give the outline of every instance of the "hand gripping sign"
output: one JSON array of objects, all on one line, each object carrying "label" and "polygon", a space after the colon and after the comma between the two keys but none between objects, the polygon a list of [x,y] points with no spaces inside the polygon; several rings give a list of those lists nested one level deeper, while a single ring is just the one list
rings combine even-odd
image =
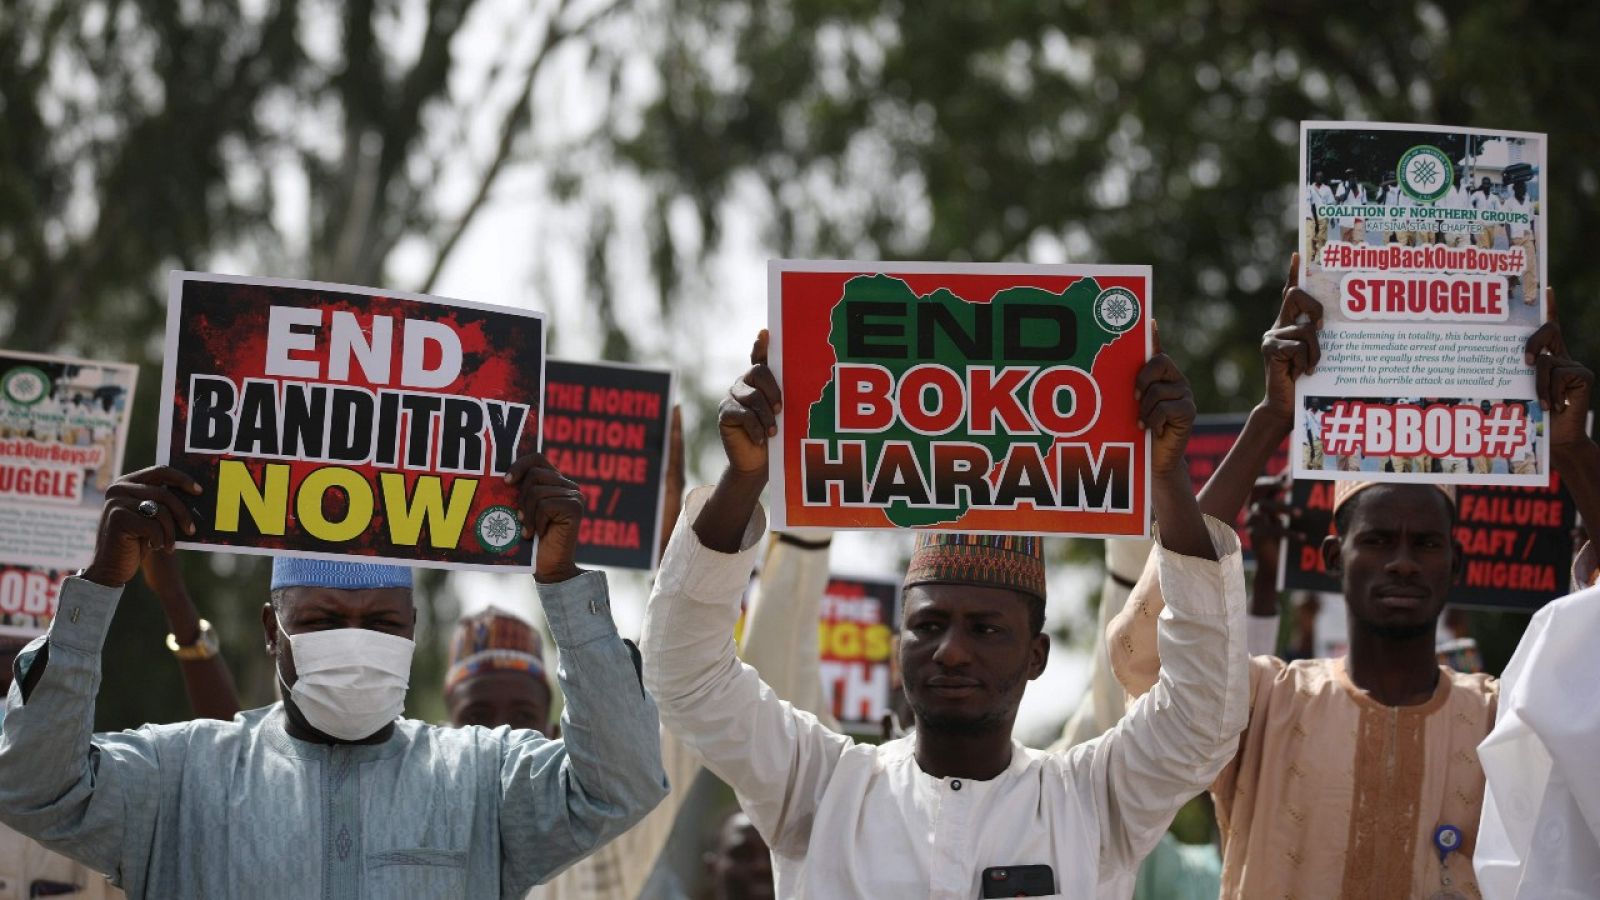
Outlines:
[{"label": "hand gripping sign", "polygon": [[360,287],[176,272],[171,275],[158,458],[199,480],[205,491],[189,502],[199,533],[178,546],[249,553],[361,559],[388,558],[439,568],[531,569],[532,542],[520,540],[516,490],[502,478],[519,453],[536,446],[540,425],[544,353],[544,320],[535,312]]},{"label": "hand gripping sign", "polygon": [[769,263],[769,319],[772,366],[785,394],[775,451],[770,458],[776,491],[775,527],[882,528],[912,527],[962,531],[1131,536],[1148,534],[1148,439],[1138,424],[1132,384],[1140,367],[1151,356],[1149,267],[776,261]]}]

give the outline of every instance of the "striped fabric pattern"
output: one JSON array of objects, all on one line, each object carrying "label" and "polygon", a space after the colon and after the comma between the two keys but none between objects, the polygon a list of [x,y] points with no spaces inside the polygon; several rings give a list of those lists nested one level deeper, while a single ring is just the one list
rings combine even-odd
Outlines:
[{"label": "striped fabric pattern", "polygon": [[1043,599],[1046,591],[1041,537],[1031,535],[998,535],[943,532],[918,532],[904,583],[905,587],[923,584],[958,584],[1008,588]]},{"label": "striped fabric pattern", "polygon": [[529,622],[492,606],[476,614],[462,618],[457,624],[450,646],[450,661],[445,681],[446,691],[467,678],[489,671],[509,671],[524,672],[542,681],[546,678],[542,658],[542,643],[538,633]]}]

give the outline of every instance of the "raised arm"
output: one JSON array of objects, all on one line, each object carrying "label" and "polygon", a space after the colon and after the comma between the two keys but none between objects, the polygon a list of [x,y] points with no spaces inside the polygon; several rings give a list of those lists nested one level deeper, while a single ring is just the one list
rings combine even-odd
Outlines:
[{"label": "raised arm", "polygon": [[742,806],[776,853],[803,853],[821,793],[849,741],[778,697],[735,653],[733,630],[765,523],[757,503],[767,478],[767,438],[774,435],[782,395],[766,363],[766,336],[764,331],[752,354],[753,367],[735,385],[719,411],[719,425],[728,464],[716,487],[691,492],[646,610],[644,629],[645,682],[658,701],[666,728],[737,792]]},{"label": "raised arm", "polygon": [[[1547,289],[1546,295],[1549,320],[1531,336],[1525,348],[1525,361],[1535,368],[1538,397],[1542,406],[1550,415],[1550,461],[1573,497],[1576,508],[1592,536],[1600,526],[1600,448],[1588,434],[1587,419],[1592,398],[1594,375],[1590,369],[1571,358],[1555,314],[1553,290]],[[1577,587],[1589,587],[1588,582]]]},{"label": "raised arm", "polygon": [[[1240,436],[1198,496],[1201,511],[1225,523],[1234,521],[1275,449],[1294,425],[1294,380],[1313,369],[1321,357],[1317,334],[1322,318],[1321,305],[1298,286],[1299,254],[1293,254],[1276,321],[1263,337],[1262,351],[1267,375],[1263,400],[1253,409]],[[1139,697],[1156,683],[1161,664],[1155,626],[1165,604],[1154,564],[1147,565],[1122,612],[1111,623],[1105,635],[1114,673],[1130,695]]]},{"label": "raised arm", "polygon": [[151,468],[125,476],[109,486],[100,522],[94,560],[83,576],[66,578],[49,635],[30,644],[18,657],[19,680],[12,686],[0,724],[0,821],[47,847],[107,873],[129,887],[142,884],[158,805],[157,791],[164,762],[160,734],[180,735],[174,728],[97,735],[93,734],[94,704],[102,675],[100,655],[122,588],[132,578],[146,552],[169,553],[178,534],[190,531],[190,516],[173,490],[198,493],[199,485],[171,468]]},{"label": "raised arm", "polygon": [[1265,369],[1265,388],[1262,400],[1252,409],[1241,435],[1200,493],[1198,500],[1202,512],[1225,522],[1233,522],[1249,498],[1254,483],[1295,423],[1295,381],[1300,375],[1312,372],[1320,361],[1318,334],[1324,314],[1320,303],[1299,287],[1299,253],[1291,255],[1288,275],[1281,296],[1280,309],[1272,327],[1263,336],[1261,348]]},{"label": "raised arm", "polygon": [[1246,725],[1249,694],[1244,627],[1244,592],[1238,540],[1227,523],[1203,517],[1192,493],[1183,453],[1195,413],[1192,395],[1180,372],[1163,354],[1146,365],[1140,377],[1141,418],[1152,435],[1151,476],[1158,542],[1152,561],[1170,604],[1160,618],[1157,637],[1167,661],[1155,685],[1110,732],[1069,752],[1069,766],[1090,771],[1101,828],[1101,871],[1108,876],[1133,869],[1159,839],[1180,807],[1210,784],[1236,752],[1238,736]]},{"label": "raised arm", "polygon": [[502,764],[500,824],[505,883],[523,887],[545,880],[639,822],[668,792],[661,764],[658,720],[655,706],[643,688],[638,650],[620,638],[612,618],[604,573],[580,571],[573,560],[584,507],[581,491],[537,453],[518,459],[506,479],[519,485],[525,538],[538,536],[535,576],[540,601],[552,637],[559,650],[558,680],[565,700],[559,742],[532,736],[507,744]]},{"label": "raised arm", "polygon": [[195,718],[230,720],[241,710],[233,678],[212,635],[209,646],[202,632],[202,624],[210,628],[199,615],[183,580],[177,554],[156,551],[146,554],[142,567],[144,579],[160,601],[170,629],[171,645],[175,645],[185,689]]}]

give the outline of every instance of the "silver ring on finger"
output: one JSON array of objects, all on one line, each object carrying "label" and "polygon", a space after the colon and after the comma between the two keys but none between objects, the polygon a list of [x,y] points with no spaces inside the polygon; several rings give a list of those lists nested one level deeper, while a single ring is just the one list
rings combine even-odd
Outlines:
[{"label": "silver ring on finger", "polygon": [[159,504],[153,500],[147,499],[140,502],[135,508],[138,513],[142,516],[149,519],[155,519],[159,511]]}]

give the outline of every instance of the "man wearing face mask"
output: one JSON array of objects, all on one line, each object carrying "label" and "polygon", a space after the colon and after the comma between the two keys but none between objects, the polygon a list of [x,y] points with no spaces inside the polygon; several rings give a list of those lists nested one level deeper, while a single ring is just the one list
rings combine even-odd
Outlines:
[{"label": "man wearing face mask", "polygon": [[416,617],[408,568],[280,558],[273,567],[272,601],[263,611],[263,625],[285,700],[225,722],[201,720],[108,734],[91,733],[101,650],[120,593],[146,551],[166,552],[193,524],[179,493],[198,494],[201,486],[173,468],[155,467],[123,477],[107,493],[93,564],[64,586],[52,632],[23,650],[0,728],[0,821],[111,876],[134,898],[265,898],[516,897],[630,827],[664,795],[655,707],[641,686],[637,652],[615,633],[603,574],[579,571],[572,559],[584,506],[579,490],[536,453],[516,461],[506,479],[519,486],[524,539],[539,536],[534,578],[562,661],[558,675],[567,699],[560,742],[531,730],[437,727],[399,718],[408,684]]}]

